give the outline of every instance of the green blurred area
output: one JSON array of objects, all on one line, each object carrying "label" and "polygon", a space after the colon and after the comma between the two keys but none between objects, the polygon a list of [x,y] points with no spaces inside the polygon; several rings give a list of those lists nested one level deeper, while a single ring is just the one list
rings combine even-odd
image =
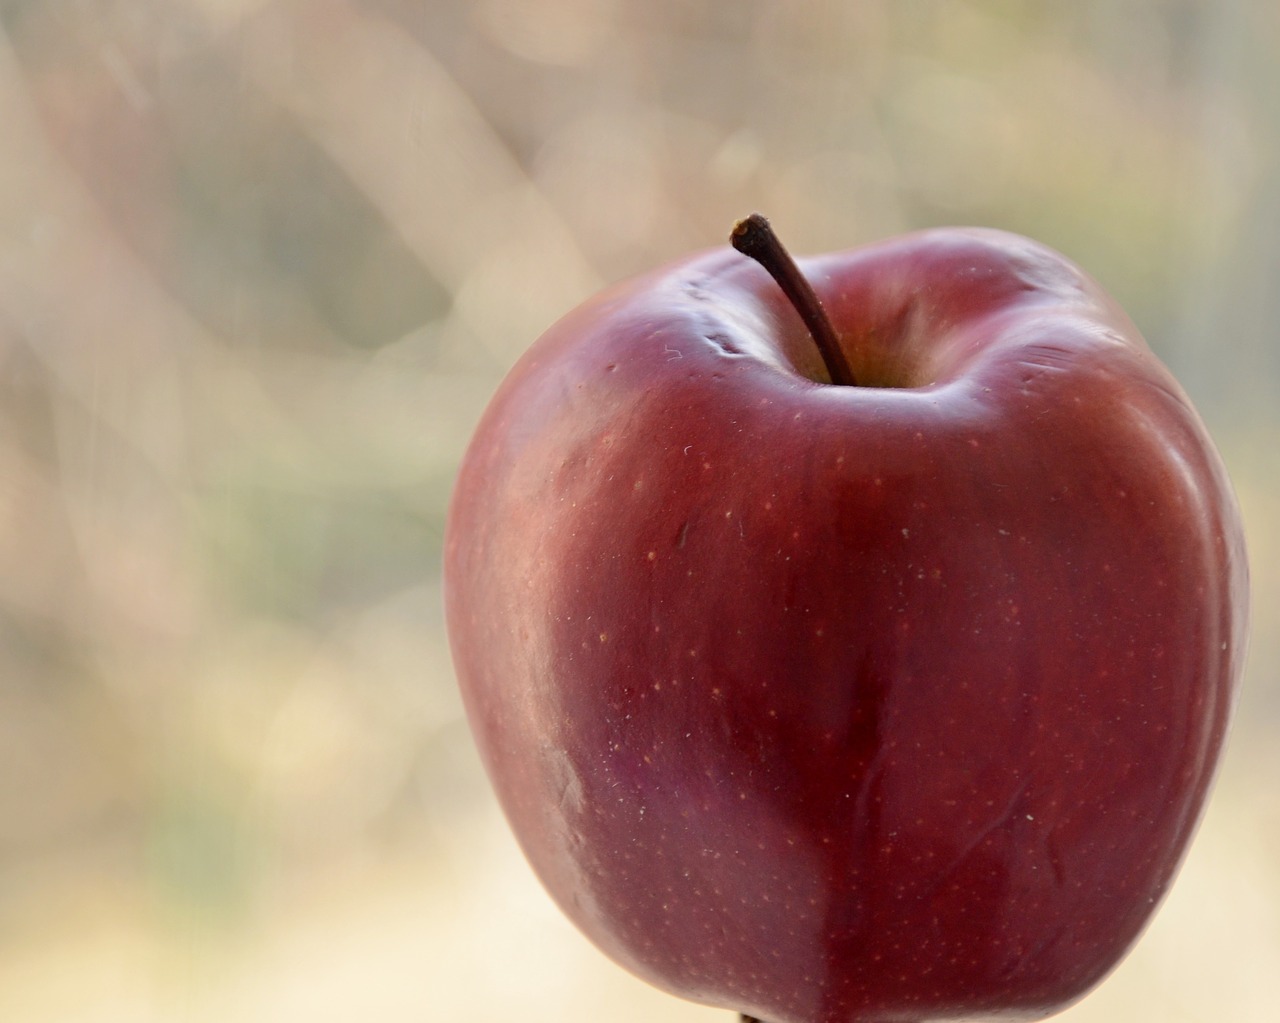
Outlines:
[{"label": "green blurred area", "polygon": [[1280,7],[1268,0],[1024,2],[505,0],[0,2],[0,891],[0,1019],[38,1021],[543,1019],[728,1019],[650,991],[588,949],[544,899],[502,824],[472,751],[450,670],[439,596],[440,541],[452,474],[483,404],[513,360],[549,323],[604,283],[723,240],[738,216],[766,211],[797,253],[843,248],[926,225],[972,222],[1027,233],[1069,254],[1118,298],[1194,398],[1223,449],[1247,514],[1256,603],[1250,668],[1228,762],[1211,812],[1176,892],[1133,958],[1069,1019],[1273,1020],[1280,989],[1280,704],[1275,637],[1280,605],[1280,343]]}]

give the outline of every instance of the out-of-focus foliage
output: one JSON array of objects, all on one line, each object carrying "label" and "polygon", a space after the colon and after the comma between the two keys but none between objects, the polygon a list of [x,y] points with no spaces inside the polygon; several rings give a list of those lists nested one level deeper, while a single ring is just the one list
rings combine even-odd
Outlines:
[{"label": "out-of-focus foliage", "polygon": [[844,247],[932,223],[978,222],[1029,233],[1077,258],[1120,299],[1202,408],[1239,484],[1252,542],[1257,610],[1248,686],[1219,793],[1181,883],[1137,953],[1073,1018],[1265,1021],[1280,1002],[1280,689],[1274,680],[1280,593],[1280,343],[1280,7],[1268,0],[1086,0],[1078,3],[711,0],[0,0],[0,1019],[43,1021],[724,1019],[650,991],[590,950],[549,905],[518,856],[479,772],[454,689],[441,618],[438,551],[451,477],[470,430],[502,373],[546,325],[603,283],[724,238],[736,217],[760,208],[799,252]]}]

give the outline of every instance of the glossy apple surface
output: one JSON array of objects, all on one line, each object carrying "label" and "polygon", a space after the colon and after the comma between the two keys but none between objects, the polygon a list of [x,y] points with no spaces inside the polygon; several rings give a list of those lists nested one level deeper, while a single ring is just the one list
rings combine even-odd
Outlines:
[{"label": "glossy apple surface", "polygon": [[458,477],[445,539],[446,611],[457,673],[486,768],[529,860],[562,909],[612,958],[668,991],[775,1023],[883,1023],[982,1016],[1040,1019],[1084,994],[1127,952],[1168,887],[1198,820],[1220,753],[1244,649],[1248,589],[1240,518],[1223,466],[1191,404],[1115,303],[1065,258],[1021,237],[990,231],[937,230],[799,263],[823,301],[860,386],[832,386],[800,318],[762,268],[726,246],[606,291],[549,329],[511,372],[484,415]]}]

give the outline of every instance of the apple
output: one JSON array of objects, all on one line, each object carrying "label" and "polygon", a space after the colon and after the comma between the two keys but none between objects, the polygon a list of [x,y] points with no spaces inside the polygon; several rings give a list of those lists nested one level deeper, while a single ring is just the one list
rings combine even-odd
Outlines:
[{"label": "apple", "polygon": [[992,230],[937,229],[793,264],[757,215],[735,229],[735,245],[698,254],[604,291],[551,327],[515,365],[484,414],[458,474],[444,540],[446,616],[456,670],[478,746],[503,808],[533,868],[566,914],[611,958],[668,992],[772,1023],[885,1023],[982,1017],[1041,1019],[1081,997],[1127,953],[1167,890],[1199,820],[1221,752],[1246,643],[1248,583],[1240,516],[1224,467],[1191,403],[1115,302],[1066,258],[1028,239]]}]

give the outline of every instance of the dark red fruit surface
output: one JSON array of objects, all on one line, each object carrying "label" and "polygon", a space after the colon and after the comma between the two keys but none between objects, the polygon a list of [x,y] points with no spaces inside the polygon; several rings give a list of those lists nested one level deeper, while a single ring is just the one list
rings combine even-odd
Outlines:
[{"label": "dark red fruit surface", "polygon": [[552,327],[511,371],[481,422],[458,477],[445,540],[446,608],[455,664],[474,732],[503,807],[532,865],[562,909],[612,958],[665,990],[777,1023],[883,1023],[995,1015],[1040,1019],[1084,994],[1127,952],[1167,889],[1199,818],[1219,755],[1243,655],[1248,590],[1241,523],[1222,464],[1187,398],[1115,304],[1065,258],[1023,238],[992,231],[937,230],[799,263],[824,304],[859,386],[832,386],[802,321],[760,266],[725,247],[607,290]]}]

